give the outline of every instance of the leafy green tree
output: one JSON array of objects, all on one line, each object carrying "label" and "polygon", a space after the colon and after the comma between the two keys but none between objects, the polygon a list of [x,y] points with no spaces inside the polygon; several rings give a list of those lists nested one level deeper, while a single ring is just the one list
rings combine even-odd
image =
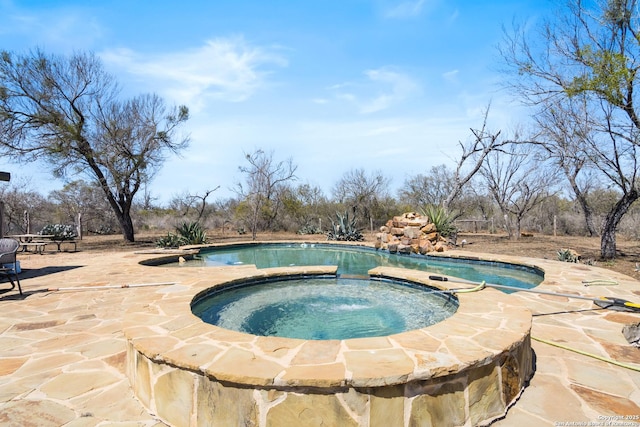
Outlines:
[{"label": "leafy green tree", "polygon": [[53,56],[37,50],[23,55],[4,51],[0,52],[0,149],[2,153],[18,160],[42,159],[52,166],[55,176],[84,173],[100,186],[119,223],[125,240],[134,242],[134,229],[131,213],[134,198],[142,185],[150,179],[163,163],[167,152],[178,152],[187,146],[188,138],[177,135],[178,127],[188,119],[188,109],[184,106],[168,109],[162,99],[152,94],[144,94],[128,100],[120,100],[118,87],[113,78],[105,72],[99,59],[93,54],[76,53],[70,56]]}]

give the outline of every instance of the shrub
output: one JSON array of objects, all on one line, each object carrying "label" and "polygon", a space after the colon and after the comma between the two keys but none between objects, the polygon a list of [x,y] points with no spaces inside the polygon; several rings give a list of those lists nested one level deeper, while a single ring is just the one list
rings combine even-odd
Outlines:
[{"label": "shrub", "polygon": [[559,261],[575,263],[578,263],[580,259],[580,255],[578,253],[571,249],[561,249],[557,251],[558,259]]},{"label": "shrub", "polygon": [[156,241],[156,246],[164,248],[177,248],[182,245],[182,237],[171,233],[168,233],[167,235],[161,238]]},{"label": "shrub", "polygon": [[44,235],[49,235],[54,236],[54,239],[59,240],[72,240],[77,237],[77,234],[74,226],[70,225],[56,224],[49,224],[43,227],[43,229],[37,234]]},{"label": "shrub", "polygon": [[316,225],[310,225],[305,225],[300,228],[297,232],[297,234],[302,235],[304,235],[323,234],[323,232],[321,228]]}]

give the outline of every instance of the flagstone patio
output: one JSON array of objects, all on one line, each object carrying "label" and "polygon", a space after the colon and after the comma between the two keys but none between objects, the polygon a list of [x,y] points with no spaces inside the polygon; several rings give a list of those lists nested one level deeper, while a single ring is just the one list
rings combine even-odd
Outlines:
[{"label": "flagstone patio", "polygon": [[[186,286],[216,278],[236,277],[239,269],[252,269],[246,266],[236,267],[174,269],[160,266],[142,266],[139,262],[159,255],[128,252],[98,252],[50,253],[42,254],[19,254],[22,267],[21,282],[25,295],[21,298],[16,290],[0,295],[0,426],[159,426],[166,425],[135,398],[125,371],[127,345],[123,330],[123,318],[146,308],[151,300]],[[589,301],[521,292],[514,294],[533,314],[532,343],[535,359],[535,372],[528,386],[504,418],[495,422],[495,426],[556,426],[562,423],[581,423],[595,425],[640,425],[640,372],[551,345],[547,341],[640,369],[640,349],[629,345],[622,334],[623,325],[640,322],[640,314],[601,309]],[[518,257],[492,256],[493,259],[537,265],[545,271],[545,280],[537,289],[593,296],[613,296],[635,302],[640,301],[640,283],[632,278],[607,270],[583,265]],[[583,280],[614,280],[616,285],[584,286]],[[154,286],[120,288],[97,288],[103,285],[158,284]],[[453,251],[447,255],[464,256],[464,251]],[[79,287],[83,290],[51,290]],[[403,420],[397,420],[399,427],[404,425]]]}]

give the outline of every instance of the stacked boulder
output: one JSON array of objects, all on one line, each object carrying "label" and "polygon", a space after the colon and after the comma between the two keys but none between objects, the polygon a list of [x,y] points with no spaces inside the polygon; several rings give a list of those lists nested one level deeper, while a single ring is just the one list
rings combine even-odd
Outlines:
[{"label": "stacked boulder", "polygon": [[407,254],[414,253],[425,254],[431,252],[443,252],[446,248],[446,239],[441,236],[436,230],[435,226],[428,218],[414,212],[408,212],[389,220],[385,225],[380,228],[380,232],[376,236],[376,248],[388,250],[391,253],[400,253]]}]

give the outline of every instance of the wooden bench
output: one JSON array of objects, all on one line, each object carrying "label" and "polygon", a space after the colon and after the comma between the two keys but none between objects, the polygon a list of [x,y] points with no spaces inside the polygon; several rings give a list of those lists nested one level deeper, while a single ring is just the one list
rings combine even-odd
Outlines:
[{"label": "wooden bench", "polygon": [[26,251],[28,247],[29,248],[34,248],[35,252],[38,253],[42,253],[47,243],[51,243],[50,242],[38,241],[36,242],[21,242],[20,245],[21,249],[22,247],[22,251]]},{"label": "wooden bench", "polygon": [[57,245],[57,249],[59,253],[61,250],[61,245],[65,243],[72,244],[74,248],[74,252],[77,251],[77,241],[73,240],[52,240],[52,241],[48,243],[54,243]]}]

